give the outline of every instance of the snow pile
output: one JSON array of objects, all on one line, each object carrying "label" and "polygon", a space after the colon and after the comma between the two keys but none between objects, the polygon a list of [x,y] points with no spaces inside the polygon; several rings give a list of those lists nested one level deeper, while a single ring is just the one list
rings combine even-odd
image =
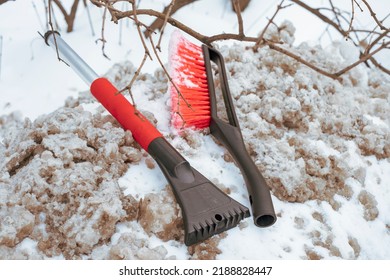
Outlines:
[{"label": "snow pile", "polygon": [[[387,78],[374,71],[370,71],[362,65],[344,76],[341,83],[315,73],[307,67],[300,65],[285,55],[263,48],[255,53],[241,45],[233,48],[221,48],[231,77],[230,86],[236,101],[238,115],[249,150],[273,188],[274,194],[283,200],[303,202],[309,199],[332,200],[335,193],[350,198],[353,193],[345,182],[349,179],[357,180],[360,184],[364,184],[366,163],[362,156],[374,156],[380,159],[390,158],[390,118],[388,114],[390,110],[390,86]],[[319,48],[303,44],[293,50],[314,63],[322,62],[324,69],[341,68],[344,62],[339,50],[334,47],[332,54]],[[283,27],[279,39],[284,39]],[[286,30],[294,30],[290,26]],[[277,38],[274,33],[273,39]]]},{"label": "snow pile", "polygon": [[121,220],[134,219],[136,204],[130,197],[123,198],[116,181],[127,169],[127,164],[139,161],[142,156],[139,148],[135,148],[131,134],[122,130],[110,116],[94,115],[79,108],[62,108],[33,122],[26,120],[21,128],[9,127],[3,139],[4,147],[0,155],[4,160],[1,167],[2,189],[1,203],[3,216],[10,222],[1,223],[1,233],[0,244],[8,246],[18,244],[25,236],[36,241],[39,250],[47,256],[51,257],[63,254],[66,259],[85,254],[89,254],[94,246],[109,239],[115,231],[115,224]]},{"label": "snow pile", "polygon": [[[318,259],[325,258],[366,259],[390,258],[390,253],[382,244],[390,242],[390,191],[389,187],[390,177],[390,80],[379,72],[360,65],[337,81],[322,76],[286,56],[264,47],[255,52],[250,48],[239,44],[220,48],[225,59],[231,91],[247,148],[272,190],[278,222],[270,228],[260,229],[254,226],[250,217],[238,227],[189,248],[183,245],[183,228],[180,210],[169,187],[154,162],[134,141],[130,133],[123,131],[115,120],[96,103],[88,92],[81,93],[77,99],[69,97],[65,106],[32,122],[15,114],[0,116],[0,259],[46,258],[87,259],[218,259],[253,258]],[[248,201],[243,178],[227,153],[206,131],[199,132],[187,130],[180,136],[170,126],[170,101],[167,79],[159,69],[154,75],[141,74],[134,85],[132,92],[137,105],[168,139],[190,162],[197,169],[235,199],[248,206]],[[336,43],[326,50],[304,44],[292,48],[294,28],[287,22],[284,28],[267,32],[268,39],[285,42],[284,46],[326,69],[334,71],[348,64],[352,52],[346,52],[344,44]],[[114,66],[106,76],[122,89],[131,80],[136,69],[130,62]]]},{"label": "snow pile", "polygon": [[[0,153],[2,159],[0,176],[1,194],[0,255],[2,259],[20,258],[61,257],[72,259],[90,255],[93,249],[108,242],[115,232],[117,223],[139,219],[147,224],[148,219],[138,214],[140,203],[130,195],[124,196],[118,184],[118,180],[127,171],[129,164],[136,164],[142,159],[143,153],[133,139],[130,132],[125,132],[112,117],[103,112],[103,108],[97,108],[95,113],[88,112],[79,106],[61,108],[50,114],[42,116],[32,123],[28,119],[23,122],[12,116],[2,116],[2,142]],[[147,240],[143,238],[133,238],[126,233],[109,252],[108,258],[144,258]],[[17,245],[26,237],[38,248],[38,255],[9,250]],[[125,252],[119,252],[118,247],[125,240],[137,241]],[[75,106],[82,101],[87,102],[92,100],[83,96],[78,100],[68,99],[68,106]],[[164,258],[165,254],[160,250],[149,249],[155,258]],[[147,209],[147,202],[139,210]],[[144,255],[139,252],[141,246]],[[172,205],[172,195],[169,201]]]}]

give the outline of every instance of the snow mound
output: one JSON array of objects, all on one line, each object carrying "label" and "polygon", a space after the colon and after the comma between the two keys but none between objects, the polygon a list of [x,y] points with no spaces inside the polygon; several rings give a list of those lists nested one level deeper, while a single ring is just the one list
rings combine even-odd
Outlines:
[{"label": "snow mound", "polygon": [[[275,195],[282,200],[302,202],[311,199],[331,201],[335,193],[349,198],[352,192],[345,183],[349,177],[364,183],[366,163],[363,156],[374,156],[378,159],[390,159],[390,118],[388,113],[390,109],[390,87],[388,78],[376,71],[370,71],[362,65],[343,76],[341,82],[322,76],[284,55],[266,48],[254,52],[249,48],[239,45],[232,47],[222,47],[221,51],[226,60],[226,66],[230,75],[230,87],[235,100],[237,113],[249,151],[270,184]],[[344,60],[336,51],[331,53],[318,47],[310,47],[305,43],[291,50],[316,64],[322,63],[325,69],[342,68]]]},{"label": "snow mound", "polygon": [[80,108],[61,108],[51,114],[39,117],[34,123],[26,120],[21,129],[11,125],[4,136],[1,157],[5,159],[1,171],[2,191],[6,193],[1,196],[2,214],[6,221],[2,218],[0,244],[8,246],[18,244],[26,235],[38,242],[37,246],[42,253],[50,257],[62,254],[66,258],[74,258],[91,252],[92,248],[101,242],[106,242],[113,235],[117,223],[130,217],[131,207],[137,207],[136,203],[128,206],[118,186],[117,181],[127,169],[129,163],[136,163],[142,156],[141,151],[135,146],[131,133],[123,131],[111,117],[98,113],[92,114]]}]

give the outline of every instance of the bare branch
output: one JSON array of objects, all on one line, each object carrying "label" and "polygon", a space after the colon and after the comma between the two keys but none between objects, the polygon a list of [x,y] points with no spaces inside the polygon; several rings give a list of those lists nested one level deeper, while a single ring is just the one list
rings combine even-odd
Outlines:
[{"label": "bare branch", "polygon": [[[362,13],[363,11],[360,6],[358,2],[355,0],[351,0],[351,10],[352,8],[351,16],[348,29],[347,32],[348,36],[347,36],[348,38],[351,31],[352,31],[354,19],[355,17],[355,3],[358,6]],[[341,27],[341,24],[338,25]]]},{"label": "bare branch", "polygon": [[56,34],[53,26],[52,19],[52,0],[49,0],[48,3],[48,24],[51,31],[54,32],[53,35],[54,41],[57,57],[57,59],[61,62],[62,62],[68,66],[70,65],[60,57],[59,51],[56,38]]},{"label": "bare branch", "polygon": [[317,72],[325,76],[338,80],[341,76],[357,66],[365,62],[370,59],[376,54],[382,50],[389,47],[390,46],[390,42],[387,42],[383,44],[377,49],[374,52],[366,54],[363,56],[357,61],[348,66],[341,70],[335,73],[331,73],[325,70],[320,68],[305,60],[300,56],[280,47],[273,43],[267,42],[267,44],[270,48],[286,55],[307,66]]},{"label": "bare branch", "polygon": [[253,37],[247,37],[249,36],[242,37],[242,36],[238,34],[228,33],[222,33],[224,34],[219,34],[208,37],[205,36],[203,40],[199,40],[208,45],[216,41],[230,40],[233,40],[245,42],[251,42],[255,43],[257,40],[257,38]]},{"label": "bare branch", "polygon": [[[1,5],[9,1],[11,0],[8,0],[0,0],[0,5]],[[12,1],[16,1],[14,0],[12,0]]]},{"label": "bare branch", "polygon": [[188,107],[191,108],[191,104],[189,103],[188,102],[181,93],[179,89],[175,83],[173,81],[166,68],[162,62],[160,57],[158,53],[154,44],[152,36],[150,36],[149,39],[153,50],[159,63],[167,77],[171,84],[173,85],[177,92],[179,97],[183,100]]},{"label": "bare branch", "polygon": [[372,17],[375,21],[378,26],[379,26],[381,30],[387,30],[390,28],[385,27],[381,21],[376,17],[376,13],[373,11],[371,7],[366,0],[362,0],[362,1],[368,9]]},{"label": "bare branch", "polygon": [[132,93],[132,89],[133,85],[140,74],[143,67],[148,57],[148,55],[145,51],[143,59],[141,62],[141,63],[134,74],[133,78],[132,79],[128,85],[123,89],[119,91],[119,92],[115,95],[124,93],[127,90],[131,98],[134,108],[136,108],[136,105],[135,100]]},{"label": "bare branch", "polygon": [[272,17],[269,19],[267,24],[261,33],[257,41],[254,46],[254,49],[257,49],[263,41],[264,37],[264,36],[270,25],[274,20],[276,16],[282,8],[282,3],[283,5],[284,0],[282,0],[279,5],[278,5],[276,10]]},{"label": "bare branch", "polygon": [[315,71],[325,76],[329,77],[333,79],[338,79],[340,78],[336,75],[328,72],[320,68],[305,60],[299,55],[297,55],[285,49],[280,47],[273,43],[267,42],[265,43],[271,48],[269,49],[275,50],[290,57],[303,64]]},{"label": "bare branch", "polygon": [[[150,53],[145,41],[141,30],[141,26],[146,26],[146,25],[140,22],[137,17],[135,1],[133,0],[131,1],[131,3],[133,11],[132,16],[132,18],[129,14],[127,17],[133,20],[136,26],[142,44],[144,48],[144,56],[141,62],[132,79],[128,85],[123,89],[118,92],[118,94],[125,92],[123,91],[128,91],[132,100],[134,107],[136,107],[135,101],[133,97],[132,91],[132,87],[134,83],[140,74],[143,67],[148,57],[152,60],[153,60]],[[111,5],[110,13],[114,16],[116,20],[120,20],[117,17],[117,10],[115,10]]]},{"label": "bare branch", "polygon": [[168,9],[166,15],[164,19],[163,26],[162,24],[160,35],[156,48],[157,49],[161,52],[161,42],[165,27],[167,23],[169,17],[170,17],[172,10],[172,9],[175,4],[175,0],[172,0],[168,7]]},{"label": "bare branch", "polygon": [[[361,55],[359,60],[347,67],[335,73],[330,72],[317,66],[310,62],[305,60],[302,56],[295,54],[288,50],[278,45],[278,42],[273,42],[264,39],[264,35],[267,29],[273,22],[280,9],[290,6],[283,6],[284,0],[277,6],[277,9],[258,38],[245,36],[243,28],[242,19],[236,0],[232,0],[236,10],[239,23],[239,29],[237,34],[231,33],[223,33],[210,36],[206,36],[196,31],[171,17],[172,14],[179,3],[192,2],[194,1],[182,0],[171,1],[170,6],[166,7],[163,13],[150,9],[137,9],[134,0],[126,0],[132,4],[132,11],[120,11],[115,9],[113,5],[109,5],[108,9],[112,16],[115,22],[123,18],[128,18],[134,21],[137,27],[138,32],[145,49],[145,55],[151,57],[145,42],[141,33],[141,27],[148,27],[137,19],[139,15],[146,15],[158,18],[163,21],[162,27],[169,23],[169,24],[181,30],[189,35],[205,44],[209,45],[213,42],[223,40],[235,40],[255,43],[256,48],[262,43],[269,46],[272,49],[290,57],[323,75],[335,79],[340,79],[340,76],[347,72],[358,65],[364,63],[369,66],[367,62],[369,59],[375,65],[383,71],[387,73],[384,67],[379,64],[372,56],[387,47],[388,45],[384,43],[380,47],[376,48],[382,39],[389,38],[388,29],[381,33],[374,30],[356,30],[353,28],[355,8],[360,6],[356,0],[351,0],[353,12],[351,18],[348,19],[341,10],[334,6],[332,0],[329,1],[331,8],[314,8],[299,0],[289,0],[302,7],[326,23],[328,27],[333,27],[344,37],[352,40],[355,46],[362,46],[363,42],[359,39],[358,33],[362,34],[367,33],[372,41],[372,44],[365,44],[366,50]],[[107,5],[107,2],[113,3],[122,0],[89,0],[99,7]],[[331,11],[336,18],[332,19],[321,12],[323,10]],[[158,45],[154,46],[153,38],[151,42],[154,52],[160,48],[160,44],[161,36]],[[347,31],[343,28],[341,19],[345,21],[349,26]],[[146,36],[150,36],[154,31],[147,29]],[[144,59],[139,68],[143,67]],[[357,38],[353,40],[351,37],[353,35]],[[163,66],[161,60],[159,63]],[[375,48],[374,52],[370,51]],[[159,59],[158,55],[155,56]]]},{"label": "bare branch", "polygon": [[72,5],[70,13],[68,13],[60,0],[49,0],[49,2],[52,1],[55,3],[60,10],[63,15],[68,26],[67,28],[67,32],[71,32],[73,31],[74,23],[76,15],[79,2],[79,0],[74,0],[73,4]]},{"label": "bare branch", "polygon": [[[377,25],[373,30],[369,30],[365,31],[367,34],[366,38],[360,40],[358,34],[359,33],[365,32],[361,30],[358,31],[354,29],[352,25],[354,17],[355,4],[362,12],[363,10],[359,3],[355,0],[351,0],[353,10],[352,17],[349,22],[349,27],[347,31],[344,30],[341,25],[341,22],[337,20],[337,17],[341,15],[341,12],[336,12],[336,8],[333,9],[336,18],[336,23],[319,11],[324,8],[316,9],[311,7],[303,2],[299,0],[290,0],[308,11],[316,16],[330,26],[336,29],[344,38],[352,39],[349,34],[353,34],[357,37],[357,41],[352,40],[356,47],[364,45],[365,49],[364,53],[361,53],[362,63],[365,63],[368,67],[367,61],[370,61],[377,67],[382,71],[388,74],[390,73],[390,71],[377,62],[372,55],[369,55],[371,49],[377,45],[382,39],[388,36],[389,28],[386,28],[383,24],[384,20],[380,21],[376,16],[376,14],[366,0],[361,0],[366,6],[369,10],[371,15],[375,21]],[[372,43],[368,43],[365,41],[371,41],[373,35],[378,35],[378,37],[373,40]],[[383,33],[374,32],[377,27],[384,31]],[[332,1],[330,1],[332,7]]]},{"label": "bare branch", "polygon": [[387,42],[381,45],[381,46],[371,53],[367,53],[360,58],[359,60],[345,68],[341,70],[334,74],[335,75],[339,77],[340,76],[344,74],[350,70],[354,68],[358,65],[368,60],[374,56],[376,54],[382,50],[390,46],[390,42]]},{"label": "bare branch", "polygon": [[374,46],[376,46],[383,38],[387,37],[390,32],[390,29],[389,29],[385,31],[376,38],[372,43],[367,46],[364,52],[364,54],[368,54]]},{"label": "bare branch", "polygon": [[233,2],[236,1],[238,1],[241,12],[243,12],[248,6],[251,0],[231,0],[232,4],[232,8],[235,13],[236,11],[235,6]]},{"label": "bare branch", "polygon": [[61,31],[60,27],[56,18],[56,15],[54,11],[53,4],[51,7],[51,11],[53,19],[55,25],[55,29],[58,31]]},{"label": "bare branch", "polygon": [[348,33],[342,29],[343,28],[336,23],[320,12],[319,9],[315,9],[311,7],[305,3],[299,0],[290,0],[308,11],[315,15],[323,21],[329,25],[335,28],[342,36],[347,37],[348,37]]},{"label": "bare branch", "polygon": [[371,57],[370,60],[375,66],[383,72],[389,75],[390,75],[390,69],[386,68],[382,65],[373,57]]},{"label": "bare branch", "polygon": [[233,3],[234,10],[237,16],[238,28],[238,35],[244,37],[244,29],[242,16],[241,11],[240,4],[239,0],[232,0],[232,5]]},{"label": "bare branch", "polygon": [[350,22],[349,25],[347,32],[348,36],[346,37],[349,37],[350,32],[351,32],[354,19],[355,15],[355,10],[354,5],[355,1],[353,0],[351,0],[352,11],[351,16]]},{"label": "bare branch", "polygon": [[98,42],[98,41],[102,42],[102,55],[106,58],[110,60],[110,59],[105,52],[105,45],[107,41],[105,39],[105,27],[106,17],[109,3],[108,5],[109,0],[105,3],[105,5],[102,17],[101,37],[95,41]]},{"label": "bare branch", "polygon": [[46,25],[46,29],[49,29],[49,21],[48,16],[49,12],[48,8],[48,4],[46,4],[46,0],[43,0],[43,4],[45,9],[45,13]]},{"label": "bare branch", "polygon": [[[116,10],[117,11],[113,11],[118,19],[124,18],[127,17],[131,18],[131,16],[135,13],[138,15],[145,15],[157,17],[163,20],[165,19],[165,14],[156,11],[151,9],[137,9],[139,10],[126,11],[124,12]],[[167,20],[168,23],[175,27],[176,27],[186,33],[202,42],[206,42],[206,41],[208,37],[197,32],[185,25],[179,21],[176,20],[171,17],[170,16]]]},{"label": "bare branch", "polygon": [[[176,0],[174,5],[170,8],[170,6],[165,7],[162,13],[162,14],[166,15],[169,14],[169,17],[175,13],[175,12],[184,7],[198,0]],[[147,38],[152,35],[152,33],[156,30],[162,30],[164,23],[166,24],[165,20],[166,16],[164,19],[157,17],[155,21],[149,26],[148,30],[146,30],[144,34],[145,34],[146,38]],[[168,12],[169,9],[171,9],[170,11]]]},{"label": "bare branch", "polygon": [[67,32],[69,32],[73,31],[74,25],[74,23],[78,7],[79,1],[80,0],[74,0],[73,5],[72,4],[71,10],[69,14],[68,21],[67,20],[68,27]]},{"label": "bare branch", "polygon": [[63,6],[61,1],[59,0],[49,0],[50,3],[51,1],[55,3],[60,10],[62,14],[63,14],[65,18],[69,15],[68,14],[64,6]]},{"label": "bare branch", "polygon": [[339,18],[340,13],[339,11],[334,5],[332,0],[329,0],[329,3],[331,7],[331,9],[335,16],[335,18],[337,22],[338,26],[341,26],[341,22]]},{"label": "bare branch", "polygon": [[[162,62],[155,46],[153,40],[152,36],[149,36],[149,39],[152,46],[153,51],[156,56],[159,63],[168,79],[170,83],[175,89],[178,95],[177,104],[178,108],[181,106],[180,101],[183,100],[186,106],[192,110],[192,106],[185,98],[182,94],[180,90],[176,84],[171,77],[169,73],[166,68]],[[179,111],[181,110],[179,110],[174,113],[176,114],[180,117],[183,122],[183,126],[184,128],[185,120]]]},{"label": "bare branch", "polygon": [[40,25],[42,29],[42,31],[45,30],[44,24],[43,24],[41,20],[41,16],[40,16],[36,6],[34,2],[32,2],[32,5],[35,12],[35,16],[36,15]]},{"label": "bare branch", "polygon": [[88,4],[87,5],[87,0],[83,0],[84,7],[86,8],[87,12],[88,20],[90,27],[92,36],[94,37],[95,36],[95,32],[92,21],[90,12]]},{"label": "bare branch", "polygon": [[132,4],[133,14],[134,21],[136,25],[138,33],[145,50],[145,52],[150,59],[153,60],[151,56],[148,48],[146,44],[140,28],[141,25],[140,22],[137,17],[137,12],[135,2],[134,0],[130,3]]}]

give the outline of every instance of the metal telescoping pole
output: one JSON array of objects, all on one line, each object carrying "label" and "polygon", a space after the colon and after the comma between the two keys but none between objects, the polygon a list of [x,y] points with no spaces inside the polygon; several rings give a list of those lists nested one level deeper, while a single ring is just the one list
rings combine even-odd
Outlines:
[{"label": "metal telescoping pole", "polygon": [[91,86],[92,82],[99,77],[89,65],[69,46],[61,37],[58,32],[48,31],[44,36],[47,44],[57,50],[60,56],[83,80],[88,86]]}]

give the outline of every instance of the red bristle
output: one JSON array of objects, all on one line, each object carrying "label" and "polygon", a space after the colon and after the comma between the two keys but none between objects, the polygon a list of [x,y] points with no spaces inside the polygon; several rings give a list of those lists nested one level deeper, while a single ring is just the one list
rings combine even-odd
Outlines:
[{"label": "red bristle", "polygon": [[[191,127],[201,129],[209,127],[210,121],[210,102],[205,65],[203,55],[202,48],[184,38],[178,30],[172,34],[169,50],[170,50],[169,60],[170,66],[170,74],[174,85],[170,85],[170,90],[172,105],[172,123],[176,129],[180,129],[187,127]],[[178,93],[177,88],[181,94]]]}]

